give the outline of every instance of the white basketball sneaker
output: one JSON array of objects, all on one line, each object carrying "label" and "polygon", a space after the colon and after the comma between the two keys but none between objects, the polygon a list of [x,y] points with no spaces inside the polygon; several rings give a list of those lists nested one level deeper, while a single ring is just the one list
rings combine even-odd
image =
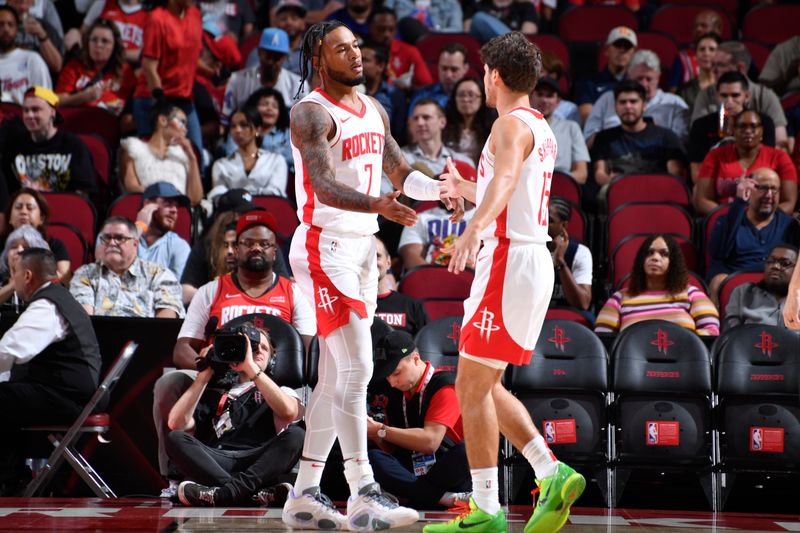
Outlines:
[{"label": "white basketball sneaker", "polygon": [[350,529],[356,531],[375,531],[406,526],[419,521],[419,515],[416,510],[400,506],[397,500],[393,495],[383,492],[378,483],[370,483],[360,489],[358,495],[349,497],[347,508],[347,524]]},{"label": "white basketball sneaker", "polygon": [[319,486],[307,488],[301,495],[296,496],[293,490],[289,492],[282,513],[282,519],[284,523],[293,528],[300,529],[340,530],[347,529],[347,518],[337,510],[329,498],[321,493]]}]

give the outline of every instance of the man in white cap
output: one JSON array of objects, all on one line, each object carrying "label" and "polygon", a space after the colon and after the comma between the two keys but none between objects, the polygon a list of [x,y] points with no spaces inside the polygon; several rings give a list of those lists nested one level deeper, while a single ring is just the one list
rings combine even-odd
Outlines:
[{"label": "man in white cap", "polygon": [[[262,34],[258,49],[259,59],[259,65],[235,72],[231,77],[226,88],[222,112],[223,118],[223,124],[227,122],[233,111],[243,105],[249,96],[257,90],[263,88],[273,88],[281,94],[287,107],[291,107],[301,86],[300,76],[282,67],[290,52],[288,35],[284,30],[277,28],[266,28]],[[304,95],[306,91],[304,87],[299,96]]]},{"label": "man in white cap", "polygon": [[575,95],[582,122],[584,122],[591,111],[596,100],[605,92],[614,88],[617,83],[625,77],[628,66],[633,56],[638,43],[636,33],[630,28],[623,26],[618,26],[611,30],[606,41],[605,53],[607,60],[606,67],[598,74],[590,78],[582,80],[577,84]]}]

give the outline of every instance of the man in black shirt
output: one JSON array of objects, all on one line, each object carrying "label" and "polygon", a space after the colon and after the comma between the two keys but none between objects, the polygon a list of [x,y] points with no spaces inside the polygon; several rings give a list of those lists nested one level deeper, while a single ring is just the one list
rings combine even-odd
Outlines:
[{"label": "man in black shirt", "polygon": [[[688,148],[688,157],[692,180],[696,180],[702,162],[710,150],[725,140],[733,140],[733,124],[734,118],[745,109],[750,97],[749,82],[745,75],[737,71],[730,71],[721,75],[716,84],[716,94],[718,102],[723,106],[724,110],[723,124],[720,124],[720,116],[719,112],[710,113],[695,120],[692,125],[690,132]],[[775,147],[775,130],[774,123],[769,116],[763,113],[758,113],[761,119],[763,135],[762,143],[771,147]]]},{"label": "man in black shirt", "polygon": [[635,80],[623,80],[614,88],[615,108],[622,125],[603,130],[597,134],[592,150],[592,157],[595,181],[598,186],[605,187],[614,177],[627,173],[667,173],[679,176],[683,175],[685,155],[679,139],[672,131],[645,121],[643,117],[645,102],[645,89]]},{"label": "man in black shirt", "polygon": [[75,420],[98,386],[101,361],[98,345],[89,317],[82,307],[60,283],[51,281],[57,278],[55,258],[51,251],[41,248],[30,248],[22,252],[19,260],[11,266],[15,290],[28,305],[16,322],[0,339],[0,381],[7,375],[9,381],[0,383],[0,402],[3,412],[0,428],[0,495],[11,495],[20,488],[19,483],[30,480],[30,473],[22,462],[25,440],[20,435],[20,428],[34,425],[53,424],[70,424]]},{"label": "man in black shirt", "polygon": [[2,164],[0,171],[3,175],[0,181],[0,206],[6,206],[10,194],[24,186],[43,191],[71,191],[89,194],[97,191],[96,174],[88,148],[75,134],[58,129],[55,125],[59,116],[56,110],[59,100],[55,93],[43,87],[35,86],[28,89],[25,94],[22,119],[25,130],[18,135],[8,135],[2,147]]},{"label": "man in black shirt", "polygon": [[[276,487],[279,476],[288,472],[300,458],[305,431],[294,423],[302,417],[303,407],[299,397],[292,389],[279,386],[272,378],[274,350],[266,331],[258,328],[259,342],[254,352],[249,336],[245,342],[246,350],[243,362],[229,365],[238,375],[239,381],[221,390],[209,388],[216,366],[213,362],[197,374],[197,378],[170,411],[168,424],[172,432],[168,434],[166,448],[170,459],[182,474],[192,481],[183,481],[178,488],[178,497],[183,504],[189,506],[228,505],[254,499],[271,501],[266,494],[281,491],[283,498],[288,492],[289,486]],[[200,352],[200,359],[206,358],[209,351],[208,347]]]},{"label": "man in black shirt", "polygon": [[393,290],[394,278],[391,272],[391,258],[383,242],[376,238],[377,248],[377,263],[379,271],[377,307],[375,315],[397,330],[402,330],[414,335],[427,323],[428,318],[422,303],[411,297]]}]

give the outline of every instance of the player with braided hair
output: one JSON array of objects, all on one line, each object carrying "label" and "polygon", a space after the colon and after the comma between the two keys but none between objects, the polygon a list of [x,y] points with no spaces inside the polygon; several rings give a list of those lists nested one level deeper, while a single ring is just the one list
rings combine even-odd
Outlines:
[{"label": "player with braided hair", "polygon": [[[378,230],[377,215],[407,226],[415,224],[416,212],[396,201],[400,191],[417,200],[440,200],[438,182],[409,167],[390,131],[388,115],[377,101],[356,91],[356,87],[364,82],[358,38],[339,21],[325,21],[309,27],[302,43],[301,74],[304,80],[316,73],[320,86],[294,106],[291,112],[291,140],[296,172],[295,179],[299,224],[291,244],[290,261],[298,284],[316,310],[320,353],[318,382],[312,394],[306,414],[307,431],[297,481],[284,506],[283,521],[292,527],[307,529],[347,529],[369,531],[409,525],[419,519],[416,511],[402,507],[375,482],[367,454],[366,390],[372,374],[372,346],[370,330],[376,306],[378,278],[374,235]],[[330,449],[338,437],[343,452],[345,477],[351,490],[345,518],[320,491],[320,480]],[[385,172],[398,191],[380,195],[381,170]],[[455,217],[463,214],[460,205]]]}]

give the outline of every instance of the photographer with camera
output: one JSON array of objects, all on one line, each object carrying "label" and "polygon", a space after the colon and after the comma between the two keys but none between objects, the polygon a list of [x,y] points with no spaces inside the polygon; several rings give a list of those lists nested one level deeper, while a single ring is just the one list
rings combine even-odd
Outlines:
[{"label": "photographer with camera", "polygon": [[[177,469],[188,479],[179,485],[178,496],[183,504],[189,506],[231,505],[254,499],[263,503],[274,502],[280,504],[291,487],[287,484],[277,484],[278,476],[287,473],[300,458],[305,430],[294,423],[302,417],[303,405],[294,390],[280,386],[271,378],[276,361],[268,333],[248,323],[235,328],[224,328],[216,333],[212,347],[203,348],[197,360],[198,372],[197,378],[169,412],[168,425],[171,430],[166,441],[167,454]],[[214,377],[214,384],[225,383],[228,368],[238,373],[238,380],[219,390],[208,386]]]},{"label": "photographer with camera", "polygon": [[268,314],[279,317],[292,325],[301,336],[306,351],[311,338],[316,332],[316,319],[312,308],[293,281],[274,272],[273,267],[277,252],[275,229],[277,225],[274,217],[265,211],[253,211],[240,216],[236,224],[235,270],[200,287],[191,302],[173,351],[173,363],[180,371],[166,373],[158,379],[154,387],[153,415],[159,443],[158,456],[160,473],[170,480],[170,485],[162,491],[161,496],[167,498],[175,497],[178,483],[175,474],[170,470],[165,444],[169,429],[166,423],[171,409],[195,379],[195,361],[201,348],[208,345],[214,332],[231,320],[246,314]]},{"label": "photographer with camera", "polygon": [[401,498],[409,500],[412,507],[427,509],[437,506],[453,507],[458,502],[468,503],[471,489],[471,479],[463,438],[461,414],[455,391],[455,371],[451,368],[435,369],[431,363],[422,360],[411,335],[403,331],[393,331],[378,342],[372,383],[385,379],[391,387],[387,395],[385,410],[385,423],[368,418],[368,437],[380,447],[367,451],[376,479],[387,491]]}]

